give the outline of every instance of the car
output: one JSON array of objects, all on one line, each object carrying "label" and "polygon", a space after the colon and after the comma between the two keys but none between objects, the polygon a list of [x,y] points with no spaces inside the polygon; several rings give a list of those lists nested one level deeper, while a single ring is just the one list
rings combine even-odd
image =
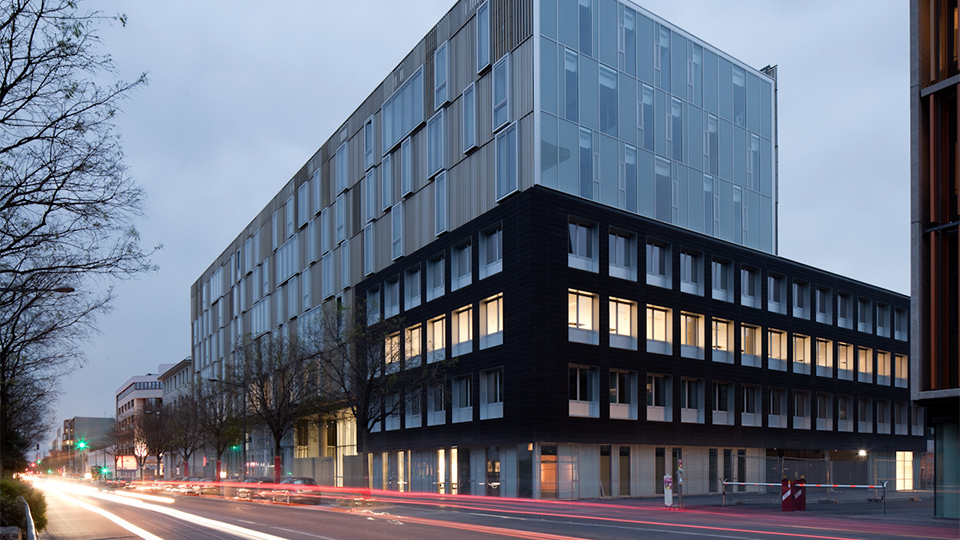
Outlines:
[{"label": "car", "polygon": [[273,493],[273,501],[290,503],[295,502],[305,504],[319,504],[321,499],[321,495],[319,487],[315,480],[309,477],[287,477],[282,479],[278,487]]},{"label": "car", "polygon": [[268,497],[272,495],[271,490],[261,489],[260,485],[273,483],[273,478],[263,477],[249,477],[242,480],[236,491],[236,497],[244,499],[251,499]]}]

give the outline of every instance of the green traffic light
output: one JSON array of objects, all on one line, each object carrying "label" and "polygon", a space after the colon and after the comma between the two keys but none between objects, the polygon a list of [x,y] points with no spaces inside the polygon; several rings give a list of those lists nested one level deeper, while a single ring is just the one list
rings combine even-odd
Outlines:
[{"label": "green traffic light", "polygon": [[87,444],[86,441],[82,440],[79,440],[76,445],[77,448],[81,450],[86,448]]}]

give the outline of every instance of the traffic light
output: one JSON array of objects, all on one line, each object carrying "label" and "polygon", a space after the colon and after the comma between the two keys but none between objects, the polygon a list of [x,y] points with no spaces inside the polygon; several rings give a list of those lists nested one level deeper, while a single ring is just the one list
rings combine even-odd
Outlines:
[{"label": "traffic light", "polygon": [[105,466],[100,468],[100,473],[105,476],[109,474],[109,468]]},{"label": "traffic light", "polygon": [[77,449],[81,450],[85,449],[87,445],[86,441],[81,439],[76,443],[76,447]]}]

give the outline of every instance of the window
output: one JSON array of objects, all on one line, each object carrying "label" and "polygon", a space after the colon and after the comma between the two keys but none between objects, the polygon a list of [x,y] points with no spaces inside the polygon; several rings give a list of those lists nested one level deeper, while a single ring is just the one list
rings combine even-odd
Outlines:
[{"label": "window", "polygon": [[371,168],[374,164],[374,138],[375,134],[374,123],[374,116],[370,116],[364,124],[363,134],[364,148],[364,163],[365,169]]},{"label": "window", "polygon": [[681,422],[686,423],[704,423],[704,412],[703,383],[702,379],[683,378],[681,381]]},{"label": "window", "polygon": [[380,175],[381,187],[381,209],[384,211],[389,211],[393,204],[393,166],[392,155],[388,154],[383,157],[382,164],[382,170]]},{"label": "window", "polygon": [[446,172],[441,172],[435,177],[434,186],[435,235],[439,235],[447,231],[448,225],[448,206],[447,185]]},{"label": "window", "polygon": [[596,224],[571,219],[568,224],[568,267],[594,272],[598,272],[598,234]]},{"label": "window", "polygon": [[346,190],[348,183],[348,167],[349,163],[348,156],[348,147],[347,143],[343,143],[338,149],[335,155],[335,175],[336,189],[338,194]]},{"label": "window", "polygon": [[838,293],[837,298],[837,325],[843,328],[852,329],[853,319],[853,298],[848,294],[842,293]]},{"label": "window", "polygon": [[781,371],[786,371],[787,346],[786,337],[786,332],[769,328],[768,333],[768,368],[772,370]]},{"label": "window", "polygon": [[298,204],[297,208],[298,222],[298,226],[301,227],[307,224],[309,217],[309,182],[303,182],[298,189],[297,200]]},{"label": "window", "polygon": [[838,412],[837,410],[838,423],[837,427],[839,432],[852,432],[854,428],[853,397],[842,395],[838,397]]},{"label": "window", "polygon": [[792,315],[797,318],[805,319],[809,319],[810,312],[809,307],[809,285],[805,282],[794,280],[792,283],[792,294],[793,300]]},{"label": "window", "polygon": [[404,226],[403,219],[403,209],[402,202],[397,204],[392,208],[391,225],[391,249],[392,261],[400,258],[403,254],[403,230]]},{"label": "window", "polygon": [[887,400],[877,400],[876,406],[877,426],[877,433],[888,434],[891,432],[891,403]]},{"label": "window", "polygon": [[387,280],[385,284],[385,293],[384,316],[385,318],[389,318],[399,314],[400,309],[399,290],[399,280],[397,279]]},{"label": "window", "polygon": [[873,353],[872,349],[861,347],[857,347],[857,354],[858,382],[873,383]]},{"label": "window", "polygon": [[667,288],[671,288],[670,255],[670,248],[668,245],[652,242],[648,242],[646,248],[646,262],[647,284]]},{"label": "window", "polygon": [[703,295],[703,281],[702,258],[700,254],[685,251],[681,251],[680,256],[680,287],[682,292],[699,295]]},{"label": "window", "polygon": [[503,344],[503,295],[499,294],[481,301],[480,308],[481,325],[480,350]]},{"label": "window", "polygon": [[908,388],[908,371],[909,367],[907,355],[895,354],[894,375],[895,386],[901,388]]},{"label": "window", "polygon": [[648,352],[663,354],[672,354],[672,334],[671,330],[672,314],[670,309],[651,305],[647,305],[646,310],[646,346]]},{"label": "window", "polygon": [[760,274],[758,270],[742,267],[741,270],[741,304],[749,307],[760,308]]},{"label": "window", "polygon": [[503,418],[503,373],[502,369],[493,369],[495,370],[484,371],[480,373],[480,420],[499,418]]},{"label": "window", "polygon": [[437,109],[448,101],[447,83],[449,67],[447,42],[443,42],[436,50],[434,57],[434,105]]},{"label": "window", "polygon": [[452,390],[452,401],[453,405],[452,410],[453,415],[452,420],[454,423],[463,422],[468,422],[473,420],[472,393],[472,378],[468,374],[467,376],[459,377],[453,379]]},{"label": "window", "polygon": [[427,324],[427,359],[428,363],[440,361],[445,359],[445,316],[442,316],[429,320]]},{"label": "window", "polygon": [[682,357],[698,359],[704,359],[704,320],[702,315],[685,312],[681,312],[680,316],[681,328],[681,342],[680,353]]},{"label": "window", "polygon": [[366,309],[367,324],[370,325],[374,324],[379,321],[381,317],[380,310],[380,288],[376,287],[367,291],[366,296],[365,311]]},{"label": "window", "polygon": [[873,433],[873,413],[872,408],[873,406],[872,399],[862,397],[857,399],[858,410],[857,425],[857,431],[860,433]]},{"label": "window", "polygon": [[412,137],[408,137],[401,143],[401,166],[400,170],[401,180],[401,195],[405,197],[413,193],[414,187],[414,166],[412,142]]},{"label": "window", "polygon": [[509,127],[496,135],[496,196],[499,200],[518,190],[518,128],[516,122]]},{"label": "window", "polygon": [[484,2],[476,8],[476,65],[478,73],[490,64],[490,16],[488,2]]},{"label": "window", "polygon": [[[431,177],[441,170],[445,168],[445,142],[444,131],[445,127],[444,118],[444,110],[440,109],[427,123],[427,176]],[[404,171],[408,170],[405,164]],[[408,145],[406,140],[403,145]]]},{"label": "window", "polygon": [[794,391],[793,429],[810,429],[811,425],[810,396],[809,392],[803,391]]},{"label": "window", "polygon": [[445,389],[443,383],[427,386],[427,426],[442,425],[445,423],[445,408],[446,402]]},{"label": "window", "polygon": [[890,305],[879,303],[877,305],[876,315],[877,323],[876,321],[877,335],[883,337],[890,337]]},{"label": "window", "polygon": [[488,230],[481,233],[480,238],[480,278],[482,279],[501,271],[503,255],[502,250],[503,233],[502,226],[498,225],[497,227]]},{"label": "window", "polygon": [[492,112],[492,129],[494,132],[509,122],[511,118],[509,94],[510,94],[510,55],[506,54],[495,65],[493,69]]},{"label": "window", "polygon": [[786,390],[779,388],[771,388],[769,392],[769,404],[768,427],[773,428],[786,428]]},{"label": "window", "polygon": [[421,407],[421,393],[418,388],[417,390],[407,390],[405,404],[405,428],[417,428],[422,426]]},{"label": "window", "polygon": [[611,370],[609,375],[610,389],[610,419],[620,419],[637,420],[637,395],[636,372],[631,371]]},{"label": "window", "polygon": [[908,422],[907,403],[898,402],[894,404],[894,424],[895,434],[900,435],[908,435]]},{"label": "window", "polygon": [[917,405],[911,405],[911,435],[920,436],[924,434],[925,424],[925,408]]},{"label": "window", "polygon": [[754,426],[758,427],[762,425],[761,415],[758,407],[760,387],[752,385],[744,385],[741,387],[742,401],[741,425],[746,426]]},{"label": "window", "polygon": [[800,374],[810,374],[810,337],[798,334],[793,334],[793,372]]},{"label": "window", "polygon": [[377,209],[377,190],[378,186],[377,179],[377,168],[372,168],[368,170],[363,182],[365,199],[364,203],[364,222],[372,222],[378,216]]},{"label": "window", "polygon": [[818,323],[831,324],[832,322],[832,292],[829,288],[821,287],[817,287],[816,290],[815,300],[816,306],[816,319]]},{"label": "window", "polygon": [[898,308],[894,310],[894,338],[902,341],[906,341],[908,336],[908,318],[909,314],[907,310]]},{"label": "window", "polygon": [[398,332],[388,336],[385,340],[384,351],[384,360],[385,364],[384,371],[386,373],[395,373],[399,371],[400,367],[400,333]]},{"label": "window", "polygon": [[444,258],[442,254],[427,260],[426,265],[426,272],[427,288],[426,292],[427,302],[436,299],[444,294],[445,280]]},{"label": "window", "polygon": [[321,177],[322,169],[318,168],[313,172],[310,182],[313,184],[313,208],[314,214],[319,213],[322,209],[322,194],[321,183],[322,185]]},{"label": "window", "polygon": [[322,273],[322,294],[325,299],[333,296],[335,288],[335,277],[334,254],[329,252],[322,257],[321,263]]},{"label": "window", "polygon": [[859,332],[872,333],[873,308],[871,300],[864,298],[859,298],[858,301],[858,324],[857,326]]},{"label": "window", "polygon": [[760,342],[761,331],[760,327],[748,324],[741,324],[741,364],[745,366],[754,367],[761,367],[761,340]]},{"label": "window", "polygon": [[637,350],[637,330],[636,326],[637,306],[635,302],[611,297],[609,301],[609,341],[610,347],[633,350]]},{"label": "window", "polygon": [[462,152],[466,153],[477,146],[476,100],[476,96],[474,84],[472,83],[464,89],[462,96]]},{"label": "window", "polygon": [[785,314],[786,281],[784,277],[772,274],[768,276],[768,310],[776,313]]},{"label": "window", "polygon": [[878,385],[889,386],[891,383],[891,372],[892,368],[891,363],[891,356],[889,352],[881,351],[877,351],[877,378],[876,382]]},{"label": "window", "polygon": [[467,306],[453,312],[451,329],[452,353],[454,357],[466,354],[471,353],[473,349],[472,320],[472,306]]},{"label": "window", "polygon": [[419,366],[421,362],[422,334],[422,326],[418,324],[406,329],[405,336],[405,368]]},{"label": "window", "polygon": [[350,240],[347,240],[341,244],[340,251],[340,256],[341,266],[340,271],[341,281],[340,285],[343,290],[347,289],[352,285],[351,274]]},{"label": "window", "polygon": [[421,66],[385,101],[381,109],[382,127],[382,152],[385,154],[389,152],[409,133],[423,122],[424,114],[424,88],[423,67]]},{"label": "window", "polygon": [[733,348],[734,344],[733,329],[733,323],[727,320],[715,318],[712,321],[712,362],[733,363]]},{"label": "window", "polygon": [[599,417],[599,401],[598,397],[599,391],[599,371],[597,367],[576,366],[572,364],[569,368],[569,415],[573,417]]},{"label": "window", "polygon": [[647,421],[651,421],[672,422],[672,412],[671,408],[672,400],[671,381],[669,376],[651,374],[647,376],[646,387]]},{"label": "window", "polygon": [[568,293],[568,339],[571,341],[590,344],[599,344],[598,321],[598,296],[587,292],[570,289]]},{"label": "window", "polygon": [[371,223],[364,227],[363,236],[363,263],[364,275],[366,276],[374,273],[376,267],[375,262],[375,255],[376,239],[374,235],[374,224]]},{"label": "window", "polygon": [[290,196],[287,200],[284,207],[285,225],[285,238],[288,238],[293,235],[296,229],[295,224],[295,196]]},{"label": "window", "polygon": [[344,242],[346,235],[345,226],[346,216],[345,197],[341,194],[335,201],[334,209],[336,225],[335,237],[338,244]]},{"label": "window", "polygon": [[636,269],[636,236],[628,233],[611,231],[609,237],[609,276],[635,281],[637,280]]},{"label": "window", "polygon": [[854,351],[852,345],[844,343],[838,343],[837,354],[838,379],[845,380],[853,380],[854,364]]},{"label": "window", "polygon": [[717,300],[731,302],[734,300],[733,295],[733,263],[728,261],[723,261],[714,259],[711,264],[712,268],[712,297]]},{"label": "window", "polygon": [[833,348],[832,341],[819,338],[815,340],[816,352],[816,372],[817,376],[831,378],[833,375]]},{"label": "window", "polygon": [[457,290],[470,284],[472,280],[471,263],[471,246],[469,242],[456,246],[452,249],[451,272],[452,276],[451,283],[451,291]]},{"label": "window", "polygon": [[404,274],[404,310],[412,309],[420,305],[421,301],[421,275],[419,266],[407,270]]},{"label": "window", "polygon": [[386,396],[384,412],[385,412],[386,416],[384,420],[384,431],[398,430],[401,427],[400,416],[400,411],[401,405],[399,393],[393,393]]},{"label": "window", "polygon": [[725,382],[714,382],[712,386],[713,390],[712,413],[712,423],[715,425],[734,425],[733,384]]}]

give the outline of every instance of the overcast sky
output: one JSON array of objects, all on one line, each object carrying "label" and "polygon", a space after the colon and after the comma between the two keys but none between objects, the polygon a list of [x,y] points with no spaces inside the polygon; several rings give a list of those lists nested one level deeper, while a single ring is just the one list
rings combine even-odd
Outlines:
[{"label": "overcast sky", "polygon": [[[190,354],[189,287],[358,105],[451,7],[455,0],[247,1],[195,1],[133,2],[94,0],[81,2],[81,7],[129,15],[128,25],[102,27],[103,51],[112,55],[123,80],[148,71],[150,84],[131,96],[118,120],[127,166],[146,194],[146,217],[137,224],[145,247],[164,244],[154,259],[160,271],[118,284],[112,313],[99,319],[100,332],[85,347],[88,365],[65,380],[56,422],[75,416],[114,416],[114,391],[131,376],[157,372],[158,364],[176,363]],[[904,1],[641,0],[642,7],[755,68],[778,64],[779,195],[779,254],[784,257],[902,293],[909,294],[909,188],[908,3]]]}]

